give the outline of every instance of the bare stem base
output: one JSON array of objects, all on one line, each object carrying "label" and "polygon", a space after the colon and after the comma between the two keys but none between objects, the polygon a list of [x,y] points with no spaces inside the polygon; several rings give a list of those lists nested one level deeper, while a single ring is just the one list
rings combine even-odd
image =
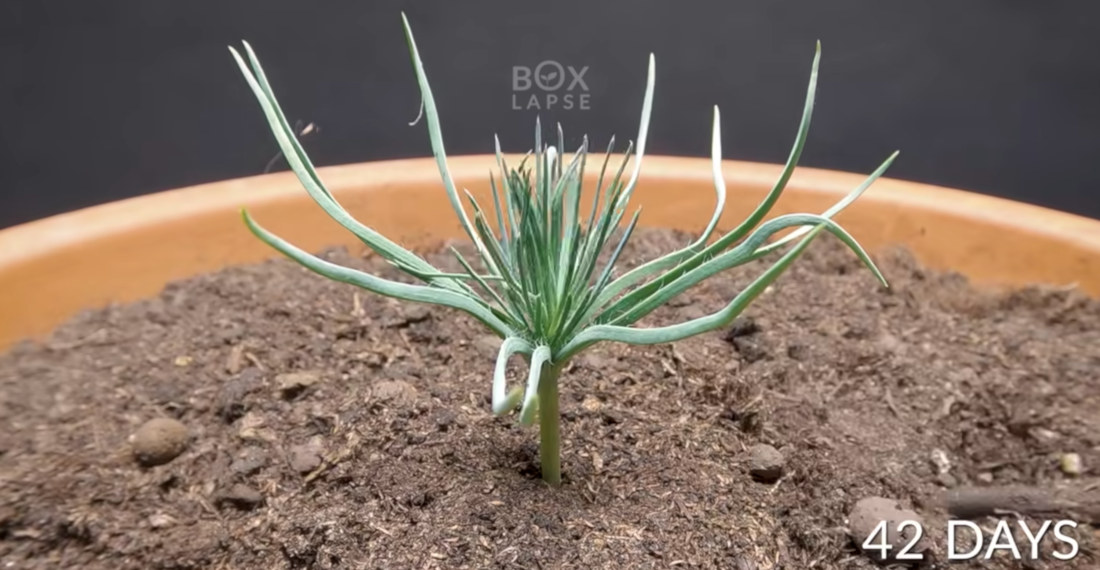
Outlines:
[{"label": "bare stem base", "polygon": [[542,479],[551,485],[556,486],[561,484],[560,439],[560,421],[558,380],[562,366],[547,364],[543,371],[538,390],[539,404],[540,446],[540,459]]}]

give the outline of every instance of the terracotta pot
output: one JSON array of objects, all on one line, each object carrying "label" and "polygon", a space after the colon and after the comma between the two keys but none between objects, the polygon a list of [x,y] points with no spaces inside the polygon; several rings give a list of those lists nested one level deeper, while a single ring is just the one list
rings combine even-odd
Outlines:
[{"label": "terracotta pot", "polygon": [[[335,245],[362,246],[353,235],[336,224],[314,204],[290,172],[213,183],[145,196],[64,214],[0,231],[0,350],[23,338],[39,338],[82,310],[153,296],[168,282],[225,267],[279,256],[245,229],[238,212],[245,205],[261,224],[309,251]],[[958,270],[980,285],[1076,284],[1091,295],[1100,295],[1100,221],[972,193],[883,178],[837,219],[871,250],[898,243],[907,245],[927,267]],[[409,246],[427,246],[462,234],[446,199],[432,159],[411,159],[322,168],[322,179],[350,211],[363,222]],[[642,225],[700,231],[714,208],[709,163],[707,159],[646,157],[633,204],[643,206]],[[821,212],[864,179],[860,175],[800,167],[773,213]],[[780,166],[730,161],[723,166],[730,196],[722,227],[729,228],[755,207],[778,176]],[[458,185],[469,189],[481,200],[488,200],[488,174],[495,166],[491,156],[467,156],[449,161]],[[597,169],[589,168],[592,186]]]}]

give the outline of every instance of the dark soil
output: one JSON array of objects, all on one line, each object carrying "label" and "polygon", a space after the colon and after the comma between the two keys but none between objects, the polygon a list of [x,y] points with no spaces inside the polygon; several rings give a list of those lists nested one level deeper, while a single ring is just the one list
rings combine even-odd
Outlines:
[{"label": "dark soil", "polygon": [[[1033,288],[1006,293],[976,293],[962,277],[924,271],[902,251],[879,256],[893,289],[883,290],[844,247],[825,237],[731,328],[672,345],[651,347],[599,346],[577,358],[562,378],[564,486],[550,489],[539,480],[536,431],[490,414],[490,380],[497,344],[477,323],[455,312],[393,302],[317,276],[285,260],[236,268],[170,285],[157,299],[84,313],[42,343],[24,343],[0,358],[0,568],[612,568],[837,569],[877,567],[847,534],[847,518],[855,502],[870,495],[890,498],[923,516],[932,557],[944,558],[945,495],[964,486],[1026,485],[1039,491],[1076,488],[1087,504],[1100,488],[1100,304],[1072,291]],[[192,436],[186,451],[163,466],[145,467],[135,461],[128,438],[145,422],[158,416],[181,420]],[[700,316],[726,302],[764,266],[758,263],[717,277],[654,315],[653,325]],[[1081,551],[1072,563],[1049,559],[1056,543],[1044,542],[1039,563],[1024,565],[1003,552],[994,561],[959,564],[964,568],[1097,568],[1100,539],[1087,509],[1046,518],[1075,518]],[[750,447],[771,444],[782,454],[782,476],[771,484],[749,475]],[[684,243],[687,236],[643,231],[625,256],[631,262]],[[335,251],[328,257],[393,276],[387,264]],[[1071,478],[1059,465],[1065,453],[1079,454],[1082,474]],[[991,532],[998,518],[976,519]],[[1017,513],[994,510],[1011,522]]]}]

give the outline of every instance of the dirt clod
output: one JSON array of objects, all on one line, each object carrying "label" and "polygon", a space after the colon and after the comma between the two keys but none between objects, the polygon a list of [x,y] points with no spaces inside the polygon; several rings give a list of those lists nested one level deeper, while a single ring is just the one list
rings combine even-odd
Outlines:
[{"label": "dirt clod", "polygon": [[245,369],[223,384],[219,389],[215,404],[218,415],[227,423],[232,423],[244,415],[248,410],[249,404],[248,397],[262,386],[262,379],[260,371],[254,367]]},{"label": "dirt clod", "polygon": [[[903,551],[921,530],[914,526],[903,526],[908,520],[916,523],[920,529],[924,528],[924,519],[913,510],[904,508],[896,500],[879,497],[868,497],[857,501],[848,517],[848,527],[849,535],[853,541],[867,556],[876,561],[897,561],[897,555]],[[922,540],[908,552],[915,554],[925,551],[929,546],[922,535]],[[887,548],[881,548],[884,544]]]},{"label": "dirt clod", "polygon": [[809,350],[807,344],[800,342],[792,342],[787,345],[787,353],[788,357],[794,360],[805,360],[808,356]]},{"label": "dirt clod", "polygon": [[282,398],[287,399],[293,399],[310,387],[319,382],[321,378],[321,373],[313,371],[303,371],[283,374],[276,376],[276,384]]},{"label": "dirt clod", "polygon": [[471,347],[480,353],[483,357],[495,359],[498,354],[502,343],[502,339],[494,335],[488,334],[480,334],[470,343]]},{"label": "dirt clod", "polygon": [[156,418],[145,422],[130,438],[131,449],[135,459],[142,465],[148,467],[163,465],[173,460],[186,450],[190,436],[188,428],[177,420],[169,418]]},{"label": "dirt clod", "polygon": [[416,399],[418,394],[416,388],[406,381],[400,380],[388,380],[377,383],[371,390],[371,397],[376,403],[383,404],[406,405],[413,403]]},{"label": "dirt clod", "polygon": [[293,470],[301,474],[306,474],[318,468],[322,462],[322,448],[318,443],[312,442],[307,444],[292,447],[289,454],[289,462]]},{"label": "dirt clod", "polygon": [[260,492],[252,487],[244,484],[235,484],[216,495],[216,503],[221,506],[229,506],[244,510],[250,510],[260,505],[264,502],[264,498]]},{"label": "dirt clod", "polygon": [[244,476],[252,475],[264,467],[267,463],[267,454],[263,449],[256,447],[245,447],[234,459],[229,468],[235,473]]},{"label": "dirt clod", "polygon": [[738,317],[733,322],[725,337],[729,341],[733,341],[733,339],[749,336],[759,333],[761,329],[756,320],[750,317]]},{"label": "dirt clod", "polygon": [[748,451],[749,456],[748,469],[754,480],[764,483],[772,483],[776,481],[782,476],[785,465],[785,458],[779,450],[769,444],[758,444],[751,447]]},{"label": "dirt clod", "polygon": [[158,513],[149,517],[149,526],[154,529],[163,529],[172,526],[178,522],[177,520],[170,516],[162,513]]},{"label": "dirt clod", "polygon": [[930,459],[938,474],[944,475],[949,473],[951,469],[951,462],[946,453],[942,450],[937,448],[933,450]]},{"label": "dirt clod", "polygon": [[436,425],[439,431],[445,432],[448,431],[458,423],[458,416],[453,411],[445,410],[436,415]]},{"label": "dirt clod", "polygon": [[[839,527],[860,497],[891,497],[921,513],[934,549],[944,547],[947,516],[1024,516],[1035,530],[1050,517],[1079,521],[1080,554],[1058,570],[1100,568],[1100,500],[1093,466],[1100,465],[1100,402],[1095,371],[1100,368],[1100,303],[1067,290],[975,291],[960,278],[923,269],[905,252],[881,252],[875,258],[893,287],[884,291],[845,247],[825,235],[740,317],[760,326],[731,345],[722,330],[662,346],[598,345],[576,357],[560,378],[563,485],[550,489],[539,480],[538,430],[491,413],[491,379],[499,340],[472,318],[438,307],[427,313],[320,277],[285,259],[235,268],[170,284],[155,299],[89,311],[62,326],[43,343],[27,342],[0,356],[0,565],[29,570],[80,568],[95,570],[237,568],[629,568],[881,570]],[[119,468],[117,450],[150,409],[178,419],[197,436],[187,451],[159,470]],[[773,260],[765,259],[722,273],[646,317],[639,326],[667,326],[721,309]],[[623,251],[624,269],[695,240],[685,234],[639,229]],[[749,447],[766,441],[788,461],[777,483],[760,485],[748,473]],[[332,249],[325,259],[392,279],[406,279],[384,260]],[[323,379],[284,399],[278,376],[316,370]],[[952,570],[1016,570],[1020,562],[1001,557],[952,563]],[[424,258],[445,272],[462,272],[450,250],[424,251]],[[1081,455],[1082,475],[1068,478],[1058,463],[1064,451]],[[526,381],[525,358],[516,356],[508,367],[509,389]],[[319,445],[296,468],[292,447]],[[186,367],[173,365],[179,354],[193,357]]]},{"label": "dirt clod", "polygon": [[740,337],[732,339],[732,342],[737,352],[745,363],[751,364],[759,361],[768,358],[769,352],[764,343],[754,337]]}]

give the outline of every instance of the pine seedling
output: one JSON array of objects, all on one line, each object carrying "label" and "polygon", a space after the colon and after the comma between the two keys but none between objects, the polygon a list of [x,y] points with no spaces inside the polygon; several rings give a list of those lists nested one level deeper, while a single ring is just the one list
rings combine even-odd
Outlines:
[{"label": "pine seedling", "polygon": [[[491,406],[495,415],[509,414],[519,407],[518,420],[525,425],[539,424],[541,477],[550,484],[560,484],[559,376],[571,358],[595,344],[608,341],[640,345],[670,343],[725,327],[776,280],[823,230],[846,243],[884,286],[888,283],[868,255],[850,234],[831,219],[855,200],[894,162],[896,152],[839,202],[821,214],[787,214],[763,221],[787,184],[804,148],[813,108],[821,50],[817,44],[801,122],[790,155],[772,189],[748,217],[726,234],[714,235],[727,198],[723,176],[719,109],[714,107],[712,134],[712,169],[716,199],[715,211],[699,237],[687,246],[621,273],[615,268],[638,223],[640,211],[626,215],[641,169],[653,101],[655,61],[651,53],[637,141],[629,144],[616,170],[608,170],[615,142],[609,144],[585,210],[581,191],[589,150],[587,137],[567,160],[560,126],[555,146],[544,140],[541,125],[536,121],[534,149],[516,167],[509,167],[496,140],[498,176],[490,176],[493,203],[487,209],[465,190],[460,194],[449,170],[436,105],[408,20],[402,13],[405,34],[422,97],[422,111],[445,193],[478,257],[472,260],[452,249],[462,270],[448,273],[353,218],[325,186],[284,115],[254,51],[244,42],[247,61],[235,48],[229,48],[261,106],[284,157],[310,196],[324,211],[384,259],[418,281],[406,284],[342,266],[309,254],[259,226],[245,210],[241,214],[250,231],[274,249],[322,276],[396,299],[442,306],[468,313],[502,339],[493,371]],[[772,254],[780,254],[774,262],[722,308],[709,315],[668,326],[640,327],[638,322],[686,290],[719,273]],[[525,384],[507,389],[506,368],[511,357],[519,355],[529,364]],[[777,233],[794,230],[773,240]]]}]

